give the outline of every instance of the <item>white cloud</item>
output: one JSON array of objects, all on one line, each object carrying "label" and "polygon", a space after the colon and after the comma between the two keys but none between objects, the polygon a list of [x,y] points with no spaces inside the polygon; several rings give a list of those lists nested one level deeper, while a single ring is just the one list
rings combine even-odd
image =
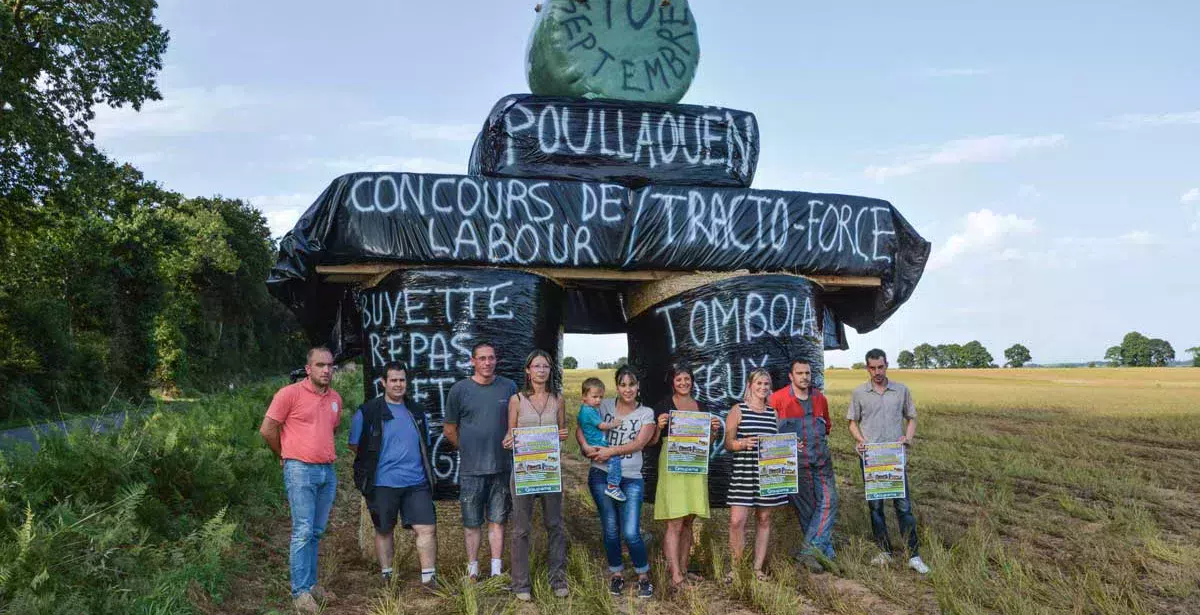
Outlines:
[{"label": "white cloud", "polygon": [[482,126],[475,124],[432,123],[416,122],[405,116],[389,116],[381,119],[365,122],[361,125],[372,128],[383,128],[405,137],[424,140],[461,141],[473,141]]},{"label": "white cloud", "polygon": [[267,195],[256,196],[248,199],[251,204],[263,212],[270,230],[273,237],[280,237],[293,228],[300,215],[308,208],[314,199],[314,195],[299,193],[291,194]]},{"label": "white cloud", "polygon": [[198,87],[180,88],[163,92],[163,100],[146,102],[138,112],[128,107],[116,109],[105,107],[97,109],[96,116],[89,124],[99,139],[115,139],[140,136],[180,136],[199,133],[240,130],[250,125],[246,122],[234,120],[233,116],[242,109],[263,104],[264,100],[239,86],[219,85],[210,88]]},{"label": "white cloud", "polygon": [[924,148],[923,152],[884,166],[871,166],[864,171],[865,175],[878,181],[913,174],[931,167],[973,163],[994,162],[1011,158],[1027,150],[1059,146],[1067,142],[1063,134],[1052,134],[1036,136],[1000,135],[953,140],[932,148]]},{"label": "white cloud", "polygon": [[1138,113],[1126,114],[1112,118],[1102,123],[1106,127],[1126,130],[1142,128],[1190,124],[1200,124],[1200,110],[1195,111],[1162,113]]},{"label": "white cloud", "polygon": [[1009,236],[1030,234],[1037,231],[1037,225],[1034,219],[1021,218],[1014,214],[998,214],[988,209],[967,213],[963,230],[950,236],[940,248],[934,250],[928,264],[929,271],[946,267],[966,255],[985,253],[989,253],[1005,260],[1014,260],[1020,258],[1021,252],[1017,248],[1003,245]]},{"label": "white cloud", "polygon": [[967,77],[984,75],[991,72],[987,69],[965,68],[927,68],[919,72],[921,76],[934,78],[957,77]]},{"label": "white cloud", "polygon": [[465,174],[466,167],[465,163],[453,163],[435,159],[421,157],[374,156],[355,158],[341,158],[317,161],[318,164],[339,173],[360,172],[383,172],[387,171],[398,172],[445,174]]}]

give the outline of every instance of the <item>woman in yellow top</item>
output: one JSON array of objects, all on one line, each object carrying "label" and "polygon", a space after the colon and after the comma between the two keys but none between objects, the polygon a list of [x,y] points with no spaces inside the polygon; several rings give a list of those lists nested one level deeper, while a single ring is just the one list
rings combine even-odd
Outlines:
[{"label": "woman in yellow top", "polygon": [[[701,580],[698,576],[687,572],[693,538],[693,521],[697,516],[709,518],[708,475],[673,473],[667,471],[667,445],[661,448],[658,464],[658,477],[654,510],[654,519],[667,521],[664,539],[665,558],[670,576],[670,589],[677,589]],[[667,373],[673,392],[654,406],[657,422],[657,430],[651,445],[666,437],[669,432],[670,411],[704,411],[692,396],[693,372],[688,366],[677,364]],[[711,420],[712,430],[715,435],[721,424],[715,416]]]}]

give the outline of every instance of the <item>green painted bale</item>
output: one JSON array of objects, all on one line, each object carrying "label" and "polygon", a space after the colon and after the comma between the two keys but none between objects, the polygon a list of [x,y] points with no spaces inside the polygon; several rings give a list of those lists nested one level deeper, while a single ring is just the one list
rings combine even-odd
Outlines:
[{"label": "green painted bale", "polygon": [[540,7],[527,52],[527,78],[532,93],[540,95],[614,99],[668,103],[677,103],[689,88],[699,61],[699,45],[695,21],[686,0],[549,0]]}]

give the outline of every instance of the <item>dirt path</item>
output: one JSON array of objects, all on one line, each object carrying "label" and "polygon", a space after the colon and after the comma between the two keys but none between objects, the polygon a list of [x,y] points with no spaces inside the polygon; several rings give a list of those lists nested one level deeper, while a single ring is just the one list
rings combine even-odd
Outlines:
[{"label": "dirt path", "polygon": [[[805,615],[832,613],[909,613],[915,610],[891,604],[858,582],[828,574],[810,576],[795,569],[784,555],[794,541],[794,532],[782,532],[776,551],[781,555],[773,560],[774,579],[766,584],[747,580],[731,586],[708,579],[689,592],[666,599],[660,524],[653,523],[650,506],[643,527],[651,536],[652,569],[659,592],[658,600],[609,599],[594,505],[586,489],[587,462],[571,456],[564,456],[564,482],[566,486],[565,519],[570,543],[569,574],[573,595],[565,601],[551,598],[548,587],[534,588],[535,602],[520,604],[495,580],[476,586],[456,585],[435,596],[421,590],[418,581],[419,569],[409,534],[397,531],[397,575],[402,581],[392,592],[381,585],[372,552],[364,553],[359,544],[361,498],[348,481],[348,459],[339,462],[340,489],[321,550],[321,582],[337,594],[337,599],[326,604],[323,612],[329,615],[416,613],[514,613],[524,615],[548,613],[599,613],[695,615],[770,613],[798,613]],[[231,593],[218,605],[204,605],[205,613],[255,614],[290,613],[287,561],[289,527],[284,510],[278,521],[249,529],[250,541],[243,547],[251,551],[251,566],[234,581]],[[438,502],[438,570],[445,583],[453,583],[466,564],[457,502]],[[695,549],[697,562],[709,578],[723,547],[728,513],[719,510],[707,524]],[[537,554],[545,552],[545,532],[534,530],[534,578],[546,579]],[[923,607],[919,612],[937,612]]]}]

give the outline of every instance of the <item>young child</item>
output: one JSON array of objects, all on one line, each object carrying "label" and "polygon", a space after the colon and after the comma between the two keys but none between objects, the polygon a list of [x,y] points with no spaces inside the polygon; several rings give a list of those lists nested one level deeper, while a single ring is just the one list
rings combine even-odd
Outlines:
[{"label": "young child", "polygon": [[[582,384],[582,404],[577,417],[578,421],[588,445],[596,447],[607,447],[607,438],[603,432],[616,428],[617,424],[602,421],[603,416],[598,408],[605,392],[605,385],[599,378],[588,378]],[[622,502],[626,501],[626,496],[620,487],[621,475],[621,457],[613,457],[608,460],[607,485],[605,494],[615,500]]]}]

